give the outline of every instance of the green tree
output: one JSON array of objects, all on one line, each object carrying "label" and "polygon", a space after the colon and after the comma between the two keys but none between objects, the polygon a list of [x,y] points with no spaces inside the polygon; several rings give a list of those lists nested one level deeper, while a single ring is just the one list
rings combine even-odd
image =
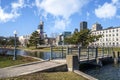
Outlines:
[{"label": "green tree", "polygon": [[35,46],[37,49],[37,44],[44,44],[44,40],[41,39],[39,33],[36,31],[34,31],[31,35],[30,39],[29,40],[30,46]]},{"label": "green tree", "polygon": [[87,30],[82,30],[79,32],[74,33],[71,37],[65,38],[65,42],[69,44],[73,44],[77,45],[81,44],[83,46],[88,46],[90,42],[91,43],[94,42],[95,38],[96,40],[100,40],[98,39],[103,35],[96,35],[98,36],[92,35],[91,34],[90,30],[86,29]]}]

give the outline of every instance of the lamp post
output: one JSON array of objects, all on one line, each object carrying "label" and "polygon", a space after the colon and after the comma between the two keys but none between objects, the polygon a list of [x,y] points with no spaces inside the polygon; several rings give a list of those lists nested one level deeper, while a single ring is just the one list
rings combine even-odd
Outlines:
[{"label": "lamp post", "polygon": [[17,32],[16,31],[12,32],[14,33],[14,55],[13,60],[16,60],[17,59],[16,50],[16,42]]}]

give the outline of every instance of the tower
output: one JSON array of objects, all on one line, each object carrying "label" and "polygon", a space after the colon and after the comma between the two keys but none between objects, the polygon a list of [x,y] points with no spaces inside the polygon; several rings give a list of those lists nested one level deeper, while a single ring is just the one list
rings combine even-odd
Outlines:
[{"label": "tower", "polygon": [[40,21],[40,24],[38,26],[38,30],[37,30],[40,35],[40,39],[44,39],[44,29],[43,31],[44,27],[44,22],[42,21]]},{"label": "tower", "polygon": [[80,23],[80,30],[88,29],[87,28],[87,23],[88,22],[84,21]]}]

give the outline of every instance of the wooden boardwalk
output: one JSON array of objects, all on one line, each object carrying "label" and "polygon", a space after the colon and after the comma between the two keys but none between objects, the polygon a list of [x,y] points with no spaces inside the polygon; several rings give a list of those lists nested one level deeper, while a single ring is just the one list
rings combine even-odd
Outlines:
[{"label": "wooden boardwalk", "polygon": [[11,67],[3,68],[0,69],[0,78],[12,77],[22,75],[28,74],[36,72],[38,72],[50,69],[56,67],[60,66],[65,65],[65,63],[61,63],[52,61],[45,61],[41,62],[36,62],[29,64],[24,65],[26,64],[22,65],[20,65]]}]

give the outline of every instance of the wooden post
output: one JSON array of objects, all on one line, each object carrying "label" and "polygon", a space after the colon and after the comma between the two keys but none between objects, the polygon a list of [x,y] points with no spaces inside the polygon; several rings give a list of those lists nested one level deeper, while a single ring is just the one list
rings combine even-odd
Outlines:
[{"label": "wooden post", "polygon": [[50,46],[50,60],[52,60],[52,46]]},{"label": "wooden post", "polygon": [[102,56],[104,59],[104,49],[106,48],[102,47]]},{"label": "wooden post", "polygon": [[114,63],[115,65],[118,64],[118,52],[116,51],[117,52],[113,52]]},{"label": "wooden post", "polygon": [[80,60],[80,54],[81,50],[79,46],[78,48],[78,60]]},{"label": "wooden post", "polygon": [[88,58],[87,58],[89,62],[89,46],[87,49]]},{"label": "wooden post", "polygon": [[69,55],[69,47],[66,47],[66,56]]},{"label": "wooden post", "polygon": [[63,45],[61,49],[62,49],[62,59],[63,57]]},{"label": "wooden post", "polygon": [[95,59],[97,59],[98,55],[98,48],[96,46],[96,50],[95,53],[96,51],[95,55]]}]

